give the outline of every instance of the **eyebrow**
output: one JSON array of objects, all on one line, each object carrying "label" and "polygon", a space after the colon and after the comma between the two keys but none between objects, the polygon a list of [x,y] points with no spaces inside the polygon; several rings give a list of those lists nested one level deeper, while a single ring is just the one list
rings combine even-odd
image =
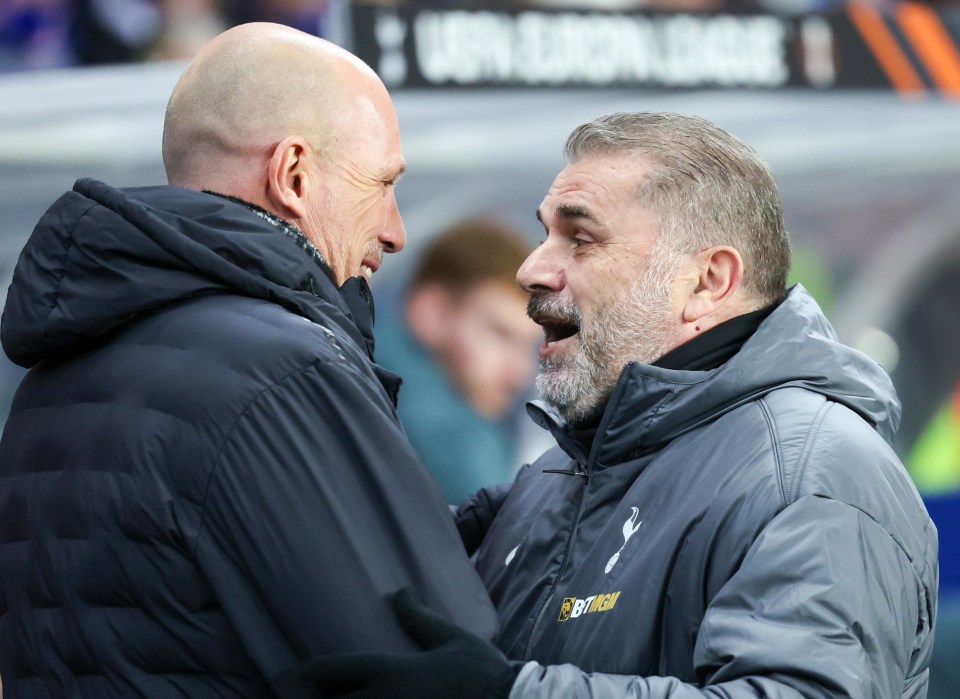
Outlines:
[{"label": "eyebrow", "polygon": [[[556,211],[557,215],[564,219],[575,219],[582,218],[592,222],[598,225],[602,225],[601,221],[587,208],[579,205],[567,204],[562,203],[557,206]],[[537,208],[536,217],[542,224],[543,220],[540,210]]]}]

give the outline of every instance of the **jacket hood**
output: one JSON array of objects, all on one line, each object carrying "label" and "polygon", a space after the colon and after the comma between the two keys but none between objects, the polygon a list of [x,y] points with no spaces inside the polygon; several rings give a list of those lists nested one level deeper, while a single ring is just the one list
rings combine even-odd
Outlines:
[{"label": "jacket hood", "polygon": [[900,403],[888,374],[868,356],[838,342],[836,333],[813,298],[798,284],[750,337],[737,354],[720,367],[710,371],[678,371],[632,362],[623,369],[590,445],[577,438],[573,429],[563,424],[551,407],[538,400],[527,406],[533,420],[554,432],[559,444],[572,456],[605,467],[657,450],[679,436],[773,390],[785,387],[803,387],[849,407],[875,428],[888,443],[892,442],[900,423]]},{"label": "jacket hood", "polygon": [[328,268],[307,248],[250,208],[220,196],[171,186],[144,187],[119,190],[95,180],[83,179],[53,204],[37,224],[17,263],[0,324],[0,339],[9,358],[25,368],[48,356],[68,353],[155,309],[205,294],[233,293],[271,301],[324,326],[332,319],[373,357],[372,298],[363,278],[351,279],[339,290]]}]

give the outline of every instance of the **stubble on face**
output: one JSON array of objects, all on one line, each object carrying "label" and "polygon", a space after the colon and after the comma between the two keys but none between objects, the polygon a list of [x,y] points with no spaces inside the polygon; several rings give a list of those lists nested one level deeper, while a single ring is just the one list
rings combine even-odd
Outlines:
[{"label": "stubble on face", "polygon": [[539,396],[554,407],[568,423],[577,423],[598,411],[609,398],[624,367],[630,362],[651,363],[678,345],[679,325],[672,310],[671,289],[681,258],[665,244],[658,243],[632,286],[626,289],[620,299],[599,307],[591,317],[584,318],[577,304],[562,292],[538,292],[531,295],[528,304],[528,314],[534,319],[548,317],[579,327],[576,351],[541,359],[536,385]]},{"label": "stubble on face", "polygon": [[342,285],[347,279],[361,274],[367,276],[360,267],[361,260],[372,261],[378,268],[385,253],[383,244],[377,237],[369,240],[359,258],[351,248],[352,237],[356,235],[357,222],[354,217],[349,215],[352,210],[349,204],[334,191],[326,191],[321,207],[310,229],[319,232],[312,240],[324,256],[338,284]]},{"label": "stubble on face", "polygon": [[[363,83],[341,111],[331,134],[327,134],[327,149],[320,154],[316,181],[322,183],[323,189],[310,213],[309,228],[313,233],[311,238],[325,256],[338,284],[342,284],[352,277],[363,276],[368,279],[379,268],[385,253],[399,251],[404,245],[405,235],[391,191],[388,199],[383,188],[393,186],[405,170],[394,109],[388,95],[376,77]],[[391,242],[388,248],[383,236],[389,229]],[[394,202],[395,221],[386,202]]]}]

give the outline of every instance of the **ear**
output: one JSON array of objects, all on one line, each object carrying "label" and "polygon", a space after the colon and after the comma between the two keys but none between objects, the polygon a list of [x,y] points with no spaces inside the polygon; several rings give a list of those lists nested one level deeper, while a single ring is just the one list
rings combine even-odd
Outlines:
[{"label": "ear", "polygon": [[695,323],[715,313],[728,303],[741,287],[744,270],[744,265],[741,255],[735,248],[728,246],[714,246],[692,256],[695,276],[689,285],[689,290],[684,305],[682,317],[685,323]]},{"label": "ear", "polygon": [[450,332],[450,323],[455,304],[453,297],[450,292],[438,284],[426,283],[411,291],[404,306],[405,320],[408,327],[415,338],[428,349],[435,352],[439,350]]},{"label": "ear", "polygon": [[307,164],[313,153],[305,138],[294,135],[286,138],[276,146],[268,164],[267,181],[268,196],[281,214],[282,218],[300,219],[305,216],[307,209],[305,200],[308,189],[307,184],[308,173]]}]

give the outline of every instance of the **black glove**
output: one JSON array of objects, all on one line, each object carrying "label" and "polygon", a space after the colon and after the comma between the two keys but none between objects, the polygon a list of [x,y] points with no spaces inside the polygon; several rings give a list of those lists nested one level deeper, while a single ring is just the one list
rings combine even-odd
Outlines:
[{"label": "black glove", "polygon": [[512,663],[490,643],[462,629],[424,605],[410,588],[404,588],[393,596],[392,602],[398,621],[410,637],[423,648],[425,652],[402,654],[341,654],[325,656],[306,663],[300,673],[300,684],[313,688],[322,699],[338,697],[354,699],[506,699],[523,663]]},{"label": "black glove", "polygon": [[457,529],[468,555],[472,555],[480,546],[495,517],[512,489],[512,483],[503,483],[483,488],[474,494],[466,501],[454,510],[454,519]]}]

